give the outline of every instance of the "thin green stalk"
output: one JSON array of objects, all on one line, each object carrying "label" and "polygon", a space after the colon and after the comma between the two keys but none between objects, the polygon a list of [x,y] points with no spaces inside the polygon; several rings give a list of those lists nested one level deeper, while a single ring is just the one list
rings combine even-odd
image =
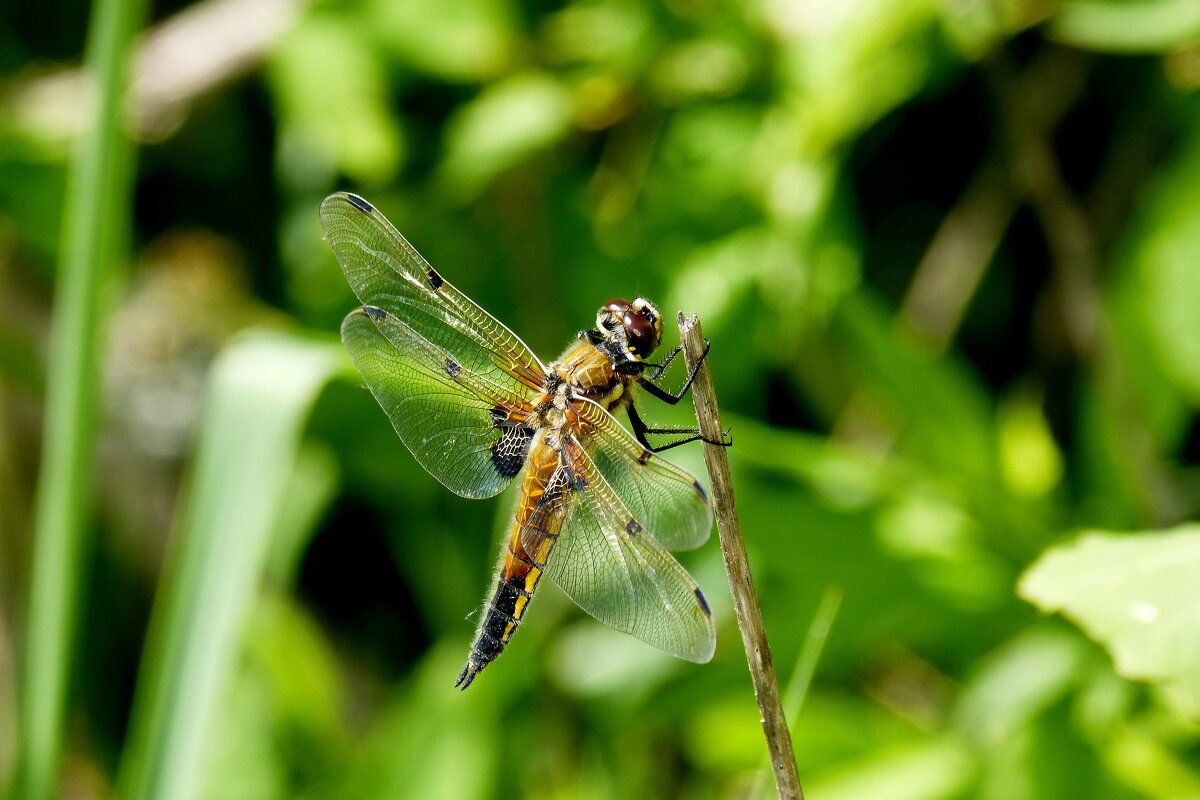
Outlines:
[{"label": "thin green stalk", "polygon": [[[790,727],[794,727],[797,722],[826,642],[842,600],[843,592],[839,587],[830,586],[826,590],[810,624],[801,650],[784,693],[783,710]],[[754,789],[746,796],[754,798],[761,798],[771,796],[766,786],[768,772],[760,771],[755,780]]]},{"label": "thin green stalk", "polygon": [[46,426],[34,521],[34,548],[20,710],[21,736],[12,796],[18,800],[43,800],[54,795],[61,747],[75,613],[80,594],[81,562],[86,551],[95,432],[97,421],[103,289],[127,237],[129,184],[133,149],[121,126],[122,100],[132,40],[143,12],[145,0],[97,0],[90,29],[84,75],[94,106],[86,132],[80,137],[69,175],[65,209],[65,222],[46,389]]},{"label": "thin green stalk", "polygon": [[786,717],[794,724],[798,718],[834,620],[840,608],[843,595],[841,588],[831,586],[826,589],[808,630],[805,640],[784,694],[784,709]]}]

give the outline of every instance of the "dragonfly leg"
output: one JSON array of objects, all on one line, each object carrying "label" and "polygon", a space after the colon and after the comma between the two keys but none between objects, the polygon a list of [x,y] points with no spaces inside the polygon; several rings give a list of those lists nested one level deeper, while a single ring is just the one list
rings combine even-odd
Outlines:
[{"label": "dragonfly leg", "polygon": [[[631,402],[627,407],[627,411],[635,436],[642,445],[652,452],[658,453],[685,444],[695,441],[703,441],[710,444],[727,447],[732,445],[732,436],[726,441],[715,441],[705,438],[697,428],[677,426],[650,428],[642,419]],[[648,439],[648,435],[669,435],[671,434],[683,436],[683,438],[657,446],[651,444]],[[725,431],[724,435],[729,437],[729,431]]]},{"label": "dragonfly leg", "polygon": [[674,393],[659,386],[655,382],[682,349],[682,345],[677,346],[662,364],[658,365],[651,376],[639,376],[638,382],[641,387],[657,398],[672,405],[677,404],[686,394],[693,382],[700,366],[708,354],[711,344],[706,338],[704,350],[700,357],[690,370],[687,378],[679,391]]}]

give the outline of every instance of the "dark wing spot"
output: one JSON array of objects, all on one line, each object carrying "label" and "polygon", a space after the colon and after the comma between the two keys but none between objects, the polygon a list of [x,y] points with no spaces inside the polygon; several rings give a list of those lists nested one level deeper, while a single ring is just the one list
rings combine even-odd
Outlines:
[{"label": "dark wing spot", "polygon": [[706,598],[701,589],[697,587],[694,590],[694,594],[701,608],[706,615],[711,617],[711,610]]},{"label": "dark wing spot", "polygon": [[625,530],[632,536],[638,536],[643,530],[643,526],[634,519],[630,519],[625,526]]},{"label": "dark wing spot", "polygon": [[491,461],[499,476],[505,479],[513,478],[521,471],[525,463],[534,431],[529,425],[514,424],[503,428],[503,434],[492,444]]},{"label": "dark wing spot", "polygon": [[444,283],[442,276],[431,267],[428,267],[427,272],[427,278],[432,289],[436,291],[440,289]]},{"label": "dark wing spot", "polygon": [[461,371],[461,366],[449,356],[444,359],[444,368],[448,375],[455,378]]},{"label": "dark wing spot", "polygon": [[351,193],[347,193],[346,198],[353,206],[366,213],[370,213],[374,212],[374,208],[369,202],[357,195]]},{"label": "dark wing spot", "polygon": [[647,449],[643,449],[643,451],[637,456],[636,461],[639,465],[644,465],[652,457],[652,453]]},{"label": "dark wing spot", "polygon": [[693,487],[696,492],[703,501],[708,502],[708,496],[705,490],[698,481],[693,481]]},{"label": "dark wing spot", "polygon": [[369,317],[375,320],[381,320],[387,317],[388,312],[380,308],[371,305],[363,306],[363,312]]}]

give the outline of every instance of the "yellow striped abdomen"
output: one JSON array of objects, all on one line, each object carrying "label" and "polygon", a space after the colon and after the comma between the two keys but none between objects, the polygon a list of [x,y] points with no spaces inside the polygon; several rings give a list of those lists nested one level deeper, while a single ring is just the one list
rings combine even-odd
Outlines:
[{"label": "yellow striped abdomen", "polygon": [[502,551],[498,576],[483,619],[477,631],[468,660],[455,685],[465,689],[479,672],[500,655],[515,631],[532,598],[559,533],[566,513],[565,505],[570,489],[569,470],[560,468],[560,454],[540,436],[530,451],[526,471],[517,500],[515,516],[510,533]]}]

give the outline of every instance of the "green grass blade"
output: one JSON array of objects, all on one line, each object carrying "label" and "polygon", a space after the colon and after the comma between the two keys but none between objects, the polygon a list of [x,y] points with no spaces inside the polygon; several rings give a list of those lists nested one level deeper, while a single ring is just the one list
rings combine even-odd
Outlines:
[{"label": "green grass blade", "polygon": [[275,529],[300,445],[302,431],[312,402],[330,376],[349,365],[339,346],[284,336],[262,334],[240,338],[228,347],[213,366],[196,451],[185,489],[186,496],[173,553],[162,578],[144,656],[129,736],[118,779],[118,796],[130,800],[161,798],[186,800],[204,788],[203,757],[216,712],[236,661],[243,622],[267,560],[269,534]]},{"label": "green grass blade", "polygon": [[129,220],[129,186],[134,151],[122,128],[122,104],[131,44],[144,12],[145,0],[97,0],[94,7],[83,76],[95,105],[89,128],[80,138],[69,177],[65,207],[66,214],[46,391],[46,427],[35,514],[35,536],[22,688],[19,704],[21,733],[13,796],[22,800],[41,800],[54,794],[61,746],[75,613],[80,593],[80,564],[86,548],[92,460],[98,409],[99,333],[103,325],[102,290],[125,243]]},{"label": "green grass blade", "polygon": [[[830,586],[825,591],[807,632],[802,648],[784,692],[784,712],[790,728],[794,729],[810,687],[814,673],[842,601],[843,593],[839,587]],[[770,769],[759,771],[755,781],[755,786],[749,797],[774,797],[775,793],[770,785]]]}]

